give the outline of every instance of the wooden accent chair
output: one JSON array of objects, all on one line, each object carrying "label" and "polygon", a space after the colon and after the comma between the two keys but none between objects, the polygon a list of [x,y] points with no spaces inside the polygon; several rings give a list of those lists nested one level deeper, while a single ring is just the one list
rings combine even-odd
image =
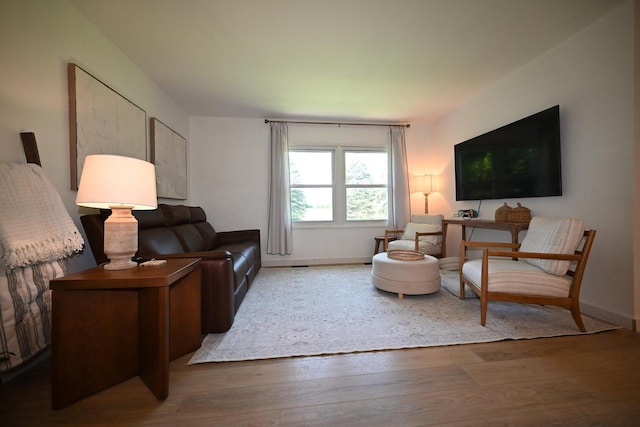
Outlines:
[{"label": "wooden accent chair", "polygon": [[440,214],[420,214],[411,216],[411,221],[406,225],[404,229],[389,229],[385,230],[384,251],[391,250],[412,250],[439,258],[443,257],[443,238],[442,223],[444,216]]},{"label": "wooden accent chair", "polygon": [[[477,242],[463,241],[460,248],[460,298],[465,299],[465,283],[481,300],[481,324],[485,326],[489,300],[530,304],[553,305],[569,308],[576,324],[581,331],[586,332],[581,316],[579,304],[579,296],[582,280],[590,251],[596,234],[595,230],[585,230],[583,221],[573,218],[553,218],[533,217],[526,236],[522,243]],[[482,259],[467,260],[467,250],[471,248],[482,249]]]}]

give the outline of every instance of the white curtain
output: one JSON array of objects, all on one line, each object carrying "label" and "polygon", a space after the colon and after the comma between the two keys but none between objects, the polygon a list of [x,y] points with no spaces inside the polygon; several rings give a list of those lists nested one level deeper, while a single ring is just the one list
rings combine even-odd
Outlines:
[{"label": "white curtain", "polygon": [[270,165],[269,221],[268,223],[267,254],[287,255],[292,253],[292,230],[290,208],[289,177],[288,146],[288,128],[286,123],[277,123],[271,122]]},{"label": "white curtain", "polygon": [[391,228],[400,229],[404,227],[410,216],[409,179],[407,161],[405,138],[405,126],[390,126],[391,177],[392,182],[391,191],[391,203],[389,211],[389,224]]}]

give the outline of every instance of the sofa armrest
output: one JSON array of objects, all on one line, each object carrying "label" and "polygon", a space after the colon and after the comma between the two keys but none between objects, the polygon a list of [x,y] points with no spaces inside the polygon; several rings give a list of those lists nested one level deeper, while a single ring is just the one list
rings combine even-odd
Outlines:
[{"label": "sofa armrest", "polygon": [[256,229],[251,229],[247,230],[241,230],[221,232],[217,232],[216,234],[220,245],[224,245],[241,242],[250,241],[260,244],[260,230]]},{"label": "sofa armrest", "polygon": [[202,283],[201,294],[202,313],[201,322],[201,330],[202,334],[226,332],[231,326],[235,316],[234,293],[234,276],[232,255],[229,251],[221,250],[167,254],[158,255],[157,259],[180,258],[201,258]]}]

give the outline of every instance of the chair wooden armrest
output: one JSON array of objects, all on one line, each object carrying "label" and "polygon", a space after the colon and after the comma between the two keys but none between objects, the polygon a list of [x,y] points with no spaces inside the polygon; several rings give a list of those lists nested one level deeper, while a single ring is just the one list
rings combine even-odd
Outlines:
[{"label": "chair wooden armrest", "polygon": [[546,253],[521,252],[519,251],[494,251],[486,248],[483,252],[483,257],[485,251],[487,257],[496,257],[521,258],[547,259],[558,260],[577,261],[581,259],[581,255],[575,254]]},{"label": "chair wooden armrest", "polygon": [[468,247],[494,248],[514,248],[516,249],[520,247],[520,243],[496,242],[469,241],[464,240],[461,242],[461,246]]},{"label": "chair wooden armrest", "polygon": [[442,236],[443,232],[441,231],[437,231],[433,232],[416,232],[415,235],[415,251],[419,253],[419,240],[421,236]]},{"label": "chair wooden armrest", "polygon": [[511,248],[510,254],[520,247],[520,243],[499,242],[477,241],[470,241],[462,240],[460,245],[459,264],[459,270],[462,271],[462,266],[467,259],[467,248],[473,248],[486,250],[492,248]]},{"label": "chair wooden armrest", "polygon": [[384,252],[387,252],[389,240],[391,239],[395,240],[398,239],[400,234],[404,233],[404,229],[386,229],[385,231],[383,244],[383,248]]},{"label": "chair wooden armrest", "polygon": [[402,229],[386,229],[385,232],[385,236],[390,235],[396,235],[400,233],[404,233],[404,230]]},{"label": "chair wooden armrest", "polygon": [[420,236],[424,236],[431,235],[440,236],[443,234],[442,231],[437,231],[439,232],[416,232],[416,238],[418,238]]}]

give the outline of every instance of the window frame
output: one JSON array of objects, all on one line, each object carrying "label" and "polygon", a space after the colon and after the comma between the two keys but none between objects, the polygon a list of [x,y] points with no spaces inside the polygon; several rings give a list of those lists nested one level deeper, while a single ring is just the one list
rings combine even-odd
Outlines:
[{"label": "window frame", "polygon": [[[347,220],[347,188],[387,188],[387,206],[390,206],[391,196],[391,165],[389,149],[388,145],[384,146],[358,146],[336,145],[315,145],[311,146],[297,146],[289,148],[288,152],[332,152],[332,186],[333,220],[319,221],[292,221],[293,228],[343,228],[374,227],[387,226],[388,218],[381,220]],[[387,181],[384,185],[376,184],[346,184],[346,152],[377,153],[385,153],[387,158]],[[328,185],[302,185],[289,183],[289,190],[291,195],[291,188],[326,188]]]}]

